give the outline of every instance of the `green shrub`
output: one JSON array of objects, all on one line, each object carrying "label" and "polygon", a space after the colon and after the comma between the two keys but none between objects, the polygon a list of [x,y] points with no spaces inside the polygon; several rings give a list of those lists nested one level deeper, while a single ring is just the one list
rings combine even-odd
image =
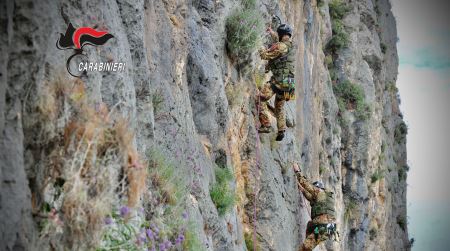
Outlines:
[{"label": "green shrub", "polygon": [[326,171],[326,167],[324,166],[320,166],[319,171],[320,176],[322,174]]},{"label": "green shrub", "polygon": [[167,203],[174,208],[178,208],[180,204],[184,203],[189,193],[189,189],[187,184],[183,181],[183,176],[180,169],[161,152],[155,149],[151,149],[147,154],[149,160],[149,164],[148,173],[152,184],[154,189],[153,193],[158,199],[160,201]]},{"label": "green shrub", "polygon": [[396,94],[398,92],[398,88],[396,87],[395,82],[390,82],[386,84],[385,89],[387,91],[388,91],[392,94]]},{"label": "green shrub", "polygon": [[199,238],[196,231],[195,230],[197,223],[193,221],[190,221],[185,232],[185,239],[183,243],[183,249],[181,250],[192,251],[198,251],[205,250],[204,246],[202,244],[199,240]]},{"label": "green shrub", "polygon": [[235,200],[235,191],[231,188],[229,183],[233,180],[233,175],[230,170],[231,169],[225,168],[216,168],[215,172],[216,182],[212,187],[210,191],[210,196],[218,211],[219,215],[223,216],[227,212],[234,206]]},{"label": "green shrub", "polygon": [[245,58],[250,54],[258,47],[262,44],[262,35],[264,31],[264,21],[261,15],[257,10],[253,9],[245,9],[241,10],[238,10],[228,17],[226,21],[227,45],[228,50],[231,56],[235,58]]},{"label": "green shrub", "polygon": [[256,8],[256,0],[241,0],[241,3],[244,9],[252,9]]},{"label": "green shrub", "polygon": [[342,21],[340,20],[333,20],[332,23],[332,37],[327,46],[329,48],[334,52],[335,52],[347,46],[349,41],[349,37],[346,31],[345,32],[345,27]]},{"label": "green shrub", "polygon": [[329,49],[333,52],[335,52],[347,46],[349,41],[348,33],[345,30],[345,26],[342,21],[345,15],[350,11],[350,7],[348,7],[345,3],[340,0],[334,0],[329,3],[329,11],[332,23],[332,39],[328,42],[327,47]]},{"label": "green shrub", "polygon": [[324,6],[324,0],[317,0],[317,6],[320,8]]},{"label": "green shrub", "polygon": [[333,58],[332,55],[327,55],[324,60],[325,61],[325,65],[327,66],[329,70],[333,68],[334,66],[333,62]]},{"label": "green shrub", "polygon": [[384,171],[382,170],[378,170],[380,169],[377,170],[372,174],[371,179],[371,183],[374,183],[379,180],[383,178],[384,176]]},{"label": "green shrub", "polygon": [[374,241],[372,240],[376,239],[378,230],[375,228],[371,228],[369,232],[370,240]]},{"label": "green shrub", "polygon": [[333,19],[341,19],[349,12],[351,8],[345,3],[341,0],[333,0],[329,3],[329,7],[330,17]]},{"label": "green shrub", "polygon": [[361,86],[354,84],[349,81],[345,81],[338,84],[333,85],[333,89],[334,93],[337,97],[338,105],[341,112],[350,107],[355,109],[355,114],[358,119],[365,120],[369,118],[371,110],[367,103],[365,101],[365,97],[364,92]]},{"label": "green shrub", "polygon": [[158,90],[154,92],[152,96],[152,101],[153,109],[155,114],[161,109],[164,102],[164,96],[162,94],[161,90]]},{"label": "green shrub", "polygon": [[386,44],[382,43],[380,43],[380,47],[383,54],[385,54],[387,50],[387,48]]},{"label": "green shrub", "polygon": [[401,215],[397,216],[397,223],[404,232],[406,229],[407,224],[407,220],[405,216],[399,216]]},{"label": "green shrub", "polygon": [[378,5],[375,5],[374,9],[378,17],[379,16],[380,16],[381,13],[379,9]]},{"label": "green shrub", "polygon": [[334,68],[329,68],[330,79],[332,80],[332,83],[336,83],[338,75],[337,74],[337,70]]},{"label": "green shrub", "polygon": [[399,143],[403,142],[406,138],[407,132],[408,132],[408,128],[404,121],[400,121],[402,122],[396,126],[394,133],[394,138],[397,143]]},{"label": "green shrub", "polygon": [[336,127],[334,128],[333,129],[333,134],[336,135],[340,132],[339,131],[337,127]]},{"label": "green shrub", "polygon": [[409,170],[404,167],[402,168],[403,167],[399,167],[398,170],[398,177],[399,181],[405,181],[407,177],[407,172]]}]

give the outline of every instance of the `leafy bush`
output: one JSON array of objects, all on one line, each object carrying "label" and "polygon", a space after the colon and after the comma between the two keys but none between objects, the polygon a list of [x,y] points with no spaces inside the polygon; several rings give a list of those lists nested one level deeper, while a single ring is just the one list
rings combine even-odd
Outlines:
[{"label": "leafy bush", "polygon": [[390,82],[385,85],[385,90],[391,92],[389,93],[394,94],[398,93],[398,89],[395,84],[395,82]]},{"label": "leafy bush", "polygon": [[371,179],[371,183],[374,183],[379,180],[383,178],[384,176],[384,171],[382,170],[378,170],[380,169],[377,170],[372,174]]},{"label": "leafy bush", "polygon": [[324,0],[317,0],[317,6],[320,8],[324,6]]},{"label": "leafy bush", "polygon": [[394,138],[397,143],[399,143],[403,142],[406,138],[407,132],[408,132],[408,128],[404,121],[403,121],[397,125],[394,132]]},{"label": "leafy bush", "polygon": [[369,232],[370,240],[374,241],[373,240],[377,237],[377,232],[379,231],[375,228],[371,228]]},{"label": "leafy bush", "polygon": [[333,19],[341,19],[350,11],[350,7],[345,3],[341,0],[333,0],[329,3],[329,7],[330,17]]},{"label": "leafy bush", "polygon": [[345,27],[342,21],[340,20],[333,20],[332,23],[332,37],[327,46],[334,52],[343,48],[347,46],[349,41],[349,37],[346,31],[345,32]]},{"label": "leafy bush", "polygon": [[334,0],[329,3],[329,11],[332,22],[332,36],[331,40],[327,43],[327,48],[334,52],[347,46],[349,40],[347,32],[345,31],[345,27],[342,21],[343,17],[351,10],[345,3],[340,0]]},{"label": "leafy bush", "polygon": [[399,181],[403,181],[406,180],[407,176],[407,171],[409,170],[405,167],[399,167],[398,170],[398,177]]},{"label": "leafy bush", "polygon": [[333,89],[334,93],[337,97],[338,105],[341,112],[349,108],[354,108],[356,112],[355,116],[359,119],[364,120],[370,117],[370,107],[366,104],[364,92],[361,86],[354,84],[349,81],[345,81],[338,84],[333,85]]},{"label": "leafy bush", "polygon": [[257,10],[244,8],[243,10],[238,10],[228,17],[226,21],[227,45],[228,50],[231,56],[235,58],[245,58],[250,54],[258,47],[262,44],[262,35],[264,31],[264,21],[261,15]]},{"label": "leafy bush", "polygon": [[319,171],[319,175],[323,174],[323,173],[327,170],[325,166],[320,166]]},{"label": "leafy bush", "polygon": [[387,50],[387,48],[386,44],[382,43],[380,43],[380,47],[383,54],[385,54]]},{"label": "leafy bush", "polygon": [[235,202],[235,194],[234,190],[230,186],[229,182],[233,179],[233,175],[228,168],[216,168],[215,172],[216,182],[212,187],[210,191],[210,196],[218,211],[219,215],[223,216],[227,212],[232,208]]},{"label": "leafy bush", "polygon": [[407,220],[405,216],[399,216],[401,215],[397,216],[397,223],[404,232],[406,229],[407,224]]}]

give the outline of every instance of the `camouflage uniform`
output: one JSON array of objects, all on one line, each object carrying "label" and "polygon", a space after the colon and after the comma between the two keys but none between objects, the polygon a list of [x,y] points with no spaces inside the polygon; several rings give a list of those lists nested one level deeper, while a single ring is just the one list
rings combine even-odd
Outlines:
[{"label": "camouflage uniform", "polygon": [[333,192],[321,189],[313,185],[303,176],[299,173],[297,173],[298,186],[307,200],[310,201],[311,207],[311,219],[307,224],[306,237],[299,251],[311,251],[318,245],[331,237],[329,233],[327,233],[326,225],[335,223],[334,198]]},{"label": "camouflage uniform", "polygon": [[[260,57],[264,60],[269,60],[268,64],[266,67],[266,71],[272,71],[272,76],[269,82],[264,84],[260,91],[260,95],[259,119],[262,126],[266,127],[270,127],[269,112],[268,102],[275,94],[275,107],[274,114],[277,120],[278,131],[282,131],[286,130],[286,125],[284,107],[285,102],[293,98],[293,89],[287,90],[285,85],[288,79],[293,86],[294,74],[292,46],[292,41],[279,41],[281,42],[276,42],[268,49],[260,51]],[[278,37],[275,33],[271,33],[273,40],[278,41]]]}]

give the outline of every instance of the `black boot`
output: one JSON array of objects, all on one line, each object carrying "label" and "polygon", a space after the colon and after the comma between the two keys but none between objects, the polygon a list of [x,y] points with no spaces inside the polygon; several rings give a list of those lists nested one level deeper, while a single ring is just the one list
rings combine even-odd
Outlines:
[{"label": "black boot", "polygon": [[276,141],[282,141],[284,137],[284,132],[286,131],[282,130],[284,131],[279,131],[276,138]]}]

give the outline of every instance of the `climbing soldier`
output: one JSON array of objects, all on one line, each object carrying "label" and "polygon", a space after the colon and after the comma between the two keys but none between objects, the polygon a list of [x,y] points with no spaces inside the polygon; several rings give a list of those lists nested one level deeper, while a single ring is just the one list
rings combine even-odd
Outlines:
[{"label": "climbing soldier", "polygon": [[333,237],[335,241],[339,239],[339,234],[337,231],[335,221],[334,196],[333,191],[326,190],[322,182],[318,181],[311,184],[301,173],[297,164],[292,165],[297,178],[299,188],[308,201],[310,201],[311,209],[311,219],[307,224],[306,233],[306,237],[299,251],[311,251],[322,242]]},{"label": "climbing soldier", "polygon": [[264,84],[260,91],[259,96],[260,97],[259,118],[261,125],[259,129],[259,133],[268,133],[271,131],[271,127],[269,117],[269,110],[268,103],[274,94],[275,96],[275,105],[274,114],[277,120],[278,133],[276,139],[277,141],[281,141],[284,137],[286,126],[284,107],[285,102],[295,98],[294,64],[294,56],[291,39],[292,35],[292,29],[286,24],[282,24],[277,28],[277,32],[275,32],[269,27],[267,31],[271,34],[272,39],[276,42],[267,49],[262,49],[258,51],[262,60],[268,60],[268,64],[266,66],[266,72],[271,71],[272,75],[270,81]]}]

